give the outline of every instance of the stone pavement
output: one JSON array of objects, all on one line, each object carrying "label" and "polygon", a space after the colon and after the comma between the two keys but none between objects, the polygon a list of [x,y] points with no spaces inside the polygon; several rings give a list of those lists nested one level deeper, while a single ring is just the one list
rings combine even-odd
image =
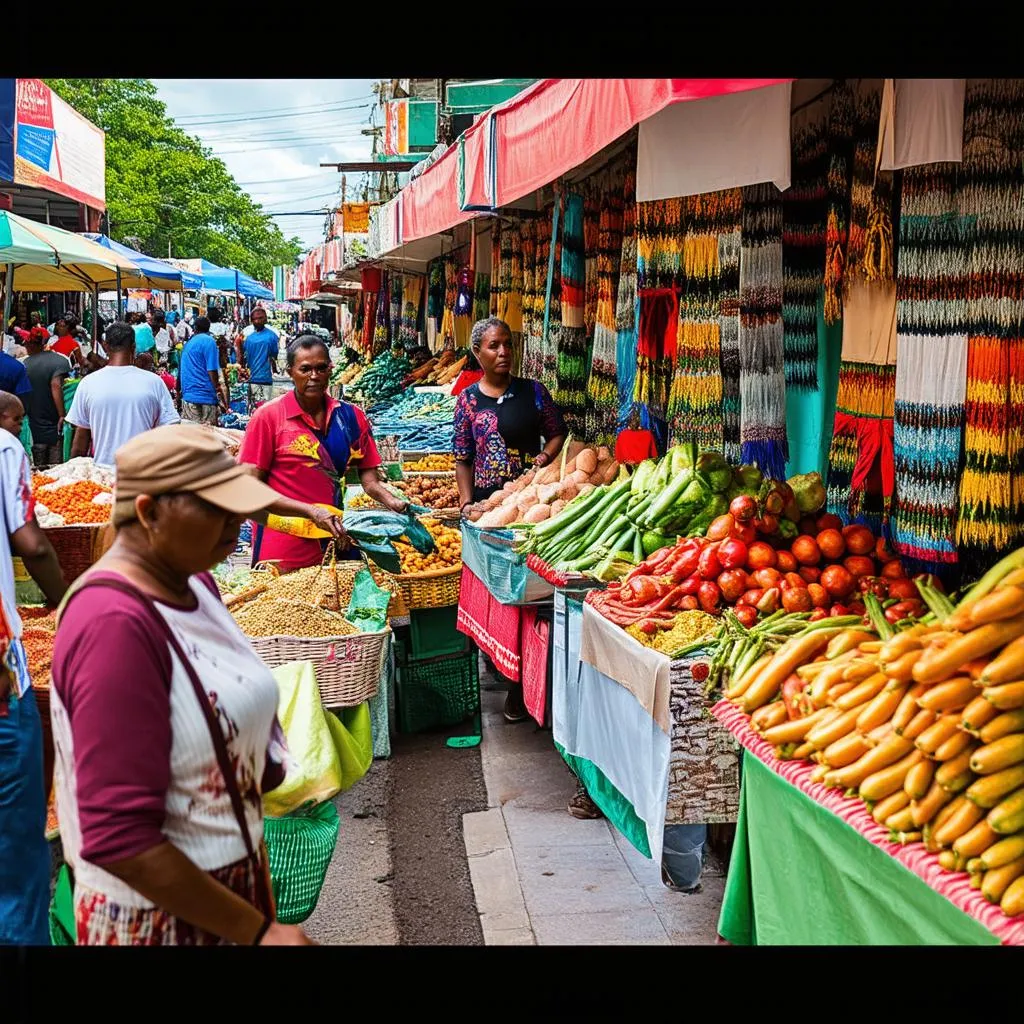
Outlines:
[{"label": "stone pavement", "polygon": [[689,896],[667,890],[660,881],[660,866],[640,854],[606,820],[582,821],[569,816],[566,807],[576,788],[575,779],[555,749],[550,731],[538,729],[532,721],[510,725],[501,715],[506,686],[481,667],[482,739],[481,752],[489,809],[463,816],[464,836],[478,911],[486,945],[635,944],[715,944],[724,880],[720,872],[705,870],[702,892]]}]

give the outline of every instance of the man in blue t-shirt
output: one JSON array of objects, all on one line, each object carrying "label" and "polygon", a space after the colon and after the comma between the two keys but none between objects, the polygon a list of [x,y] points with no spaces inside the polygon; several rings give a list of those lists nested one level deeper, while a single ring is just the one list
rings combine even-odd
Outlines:
[{"label": "man in blue t-shirt", "polygon": [[220,360],[217,342],[210,332],[210,320],[202,315],[195,320],[195,332],[182,349],[179,372],[179,391],[182,403],[181,415],[183,420],[217,425],[218,409],[227,411],[227,401],[220,380]]},{"label": "man in blue t-shirt", "polygon": [[272,392],[272,375],[277,373],[277,358],[279,354],[279,339],[277,333],[267,326],[266,310],[257,306],[252,312],[250,317],[253,329],[249,334],[236,339],[236,350],[240,367],[249,369],[248,410],[250,415],[257,407],[270,399]]}]

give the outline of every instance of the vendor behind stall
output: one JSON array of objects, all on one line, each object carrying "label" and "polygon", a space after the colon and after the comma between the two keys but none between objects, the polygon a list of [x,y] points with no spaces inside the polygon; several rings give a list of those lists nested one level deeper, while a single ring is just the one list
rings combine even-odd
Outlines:
[{"label": "vendor behind stall", "polygon": [[542,382],[512,376],[512,335],[507,324],[495,316],[475,323],[470,336],[471,351],[483,370],[483,377],[459,394],[454,416],[454,452],[461,507],[484,500],[505,484],[526,472],[530,462],[539,467],[547,465],[559,454],[567,431],[562,415]]},{"label": "vendor behind stall", "polygon": [[[340,518],[315,505],[319,503],[341,507],[345,474],[351,461],[358,466],[363,490],[372,498],[392,511],[403,512],[409,505],[386,488],[377,475],[381,461],[365,413],[349,403],[331,398],[327,392],[331,368],[327,344],[314,334],[302,334],[287,346],[287,371],[294,384],[293,390],[259,407],[250,419],[239,454],[239,461],[255,466],[260,477],[284,498],[268,510],[277,515],[306,517],[343,542],[345,537]],[[320,540],[294,537],[256,524],[253,534],[252,562],[275,561],[286,571],[317,565],[323,559],[323,546]]]}]

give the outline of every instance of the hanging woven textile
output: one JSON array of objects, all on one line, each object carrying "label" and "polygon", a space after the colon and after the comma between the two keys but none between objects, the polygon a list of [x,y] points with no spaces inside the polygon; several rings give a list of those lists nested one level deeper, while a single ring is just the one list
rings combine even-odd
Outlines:
[{"label": "hanging woven textile", "polygon": [[[541,277],[540,287],[542,328],[541,351],[542,368],[540,379],[553,395],[558,389],[558,357],[563,348],[561,306],[561,218],[556,232],[553,207],[551,220],[547,223],[548,235],[546,248],[542,251],[543,261],[538,257],[538,271]],[[548,300],[548,273],[550,267],[551,273],[550,297]]]},{"label": "hanging woven textile", "polygon": [[377,303],[374,320],[372,351],[372,356],[375,357],[389,347],[391,336],[390,330],[391,324],[391,307],[389,293],[391,274],[387,271],[383,271],[381,277],[381,287],[378,293]]},{"label": "hanging woven textile", "polygon": [[497,286],[491,293],[496,294],[495,315],[507,323],[512,333],[513,353],[513,373],[519,375],[522,366],[524,317],[524,303],[523,244],[519,222],[504,227],[498,240],[498,254],[499,262],[496,278]]},{"label": "hanging woven textile", "polygon": [[[520,225],[520,233],[522,249],[523,285],[522,313],[523,319],[523,342],[522,375],[531,379],[539,379],[543,371],[541,345],[543,330],[543,294],[540,290],[540,279],[538,275],[539,254],[540,246],[537,239],[544,233],[545,217],[526,220]],[[550,233],[550,225],[545,229]]]},{"label": "hanging woven textile", "polygon": [[729,461],[737,465],[742,461],[740,441],[740,356],[739,347],[741,227],[743,196],[741,188],[722,192],[720,232],[718,236],[719,262],[719,314],[720,362],[722,381],[722,413],[723,451]]},{"label": "hanging woven textile", "polygon": [[[723,385],[721,367],[719,275],[719,234],[723,225],[739,219],[742,198],[735,189],[687,197],[683,201],[683,269],[675,367],[668,406],[670,440],[674,443],[693,441],[703,448],[722,450],[724,445],[723,420]],[[731,210],[725,207],[731,202],[737,205]]]},{"label": "hanging woven textile", "polygon": [[772,183],[744,187],[740,268],[740,319],[739,338],[741,413],[740,435],[742,463],[757,465],[765,475],[781,480],[785,478],[785,466],[788,455],[785,419],[785,380],[783,362],[782,288],[782,195]]},{"label": "hanging woven textile", "polygon": [[898,338],[894,432],[896,497],[892,518],[892,543],[911,569],[945,575],[957,561],[956,536],[960,458],[966,384],[967,322],[964,225],[958,214],[955,188],[957,172],[955,164],[929,164],[904,170],[900,218],[897,322]]},{"label": "hanging woven textile", "polygon": [[652,415],[665,420],[675,361],[678,325],[679,286],[682,270],[682,204],[680,199],[671,199],[637,203],[637,282],[639,302],[637,367],[634,388],[634,400],[647,406]]},{"label": "hanging woven textile", "polygon": [[600,216],[604,191],[607,186],[607,175],[602,175],[602,181],[588,189],[584,199],[584,233],[585,279],[584,324],[587,333],[588,343],[592,341],[596,321],[598,297],[598,268],[600,225]]},{"label": "hanging woven textile", "polygon": [[402,296],[403,312],[401,320],[401,340],[404,345],[409,348],[415,347],[419,342],[419,314],[423,290],[424,278],[417,276],[407,275],[403,277]]},{"label": "hanging woven textile", "polygon": [[464,265],[459,268],[457,275],[457,288],[455,304],[454,319],[455,346],[460,349],[468,346],[473,322],[474,284],[475,275],[471,266]]},{"label": "hanging woven textile", "polygon": [[487,315],[498,316],[499,292],[499,281],[502,261],[501,242],[502,229],[500,221],[495,221],[491,231],[490,291]]},{"label": "hanging woven textile", "polygon": [[382,273],[378,268],[368,268],[361,272],[362,296],[361,313],[359,329],[359,346],[365,355],[371,353],[373,348],[378,296],[381,286]]},{"label": "hanging woven textile", "polygon": [[447,256],[444,262],[444,301],[442,319],[439,331],[441,341],[440,346],[442,350],[454,350],[456,346],[455,308],[458,294],[457,268],[453,257]]},{"label": "hanging woven textile", "polygon": [[968,313],[968,344],[964,444],[965,462],[960,483],[960,514],[957,537],[964,573],[969,579],[981,574],[1009,549],[1021,543],[1024,528],[1024,415],[1021,411],[1024,394],[1024,208],[1024,84],[1019,79],[968,80],[965,99],[963,162],[959,180],[959,209],[971,234],[966,272],[972,285]]},{"label": "hanging woven textile", "polygon": [[846,522],[863,522],[875,532],[881,532],[888,515],[889,497],[892,493],[894,474],[893,451],[893,409],[895,397],[895,365],[855,363],[844,358],[840,366],[833,436],[829,454],[828,493],[828,510]]},{"label": "hanging woven textile", "polygon": [[882,87],[881,80],[866,80],[861,82],[855,94],[853,147],[851,157],[851,172],[848,238],[844,261],[843,296],[848,295],[850,285],[853,280],[891,281],[893,276],[892,231],[892,172],[875,173],[879,155],[878,142]]},{"label": "hanging woven textile", "polygon": [[829,166],[827,178],[827,204],[824,281],[825,293],[824,312],[826,325],[837,323],[842,314],[841,293],[849,226],[849,211],[855,117],[855,96],[853,88],[845,81],[840,81],[833,90],[828,129]]},{"label": "hanging woven textile", "polygon": [[616,310],[623,240],[623,197],[622,184],[620,178],[611,182],[602,202],[598,221],[597,295],[593,341],[587,391],[588,403],[587,436],[599,444],[614,445],[619,403],[616,368],[617,329]]},{"label": "hanging woven textile", "polygon": [[444,308],[445,270],[445,259],[439,259],[432,262],[428,271],[426,315],[439,323],[443,315]]},{"label": "hanging woven textile", "polygon": [[390,321],[389,328],[389,336],[392,346],[403,343],[403,329],[402,325],[403,305],[403,296],[404,278],[400,273],[392,272],[389,276]]},{"label": "hanging woven textile", "polygon": [[637,364],[639,309],[637,293],[637,269],[635,175],[630,170],[626,175],[623,190],[623,211],[621,252],[615,310],[616,349],[615,368],[618,396],[618,425],[621,430],[632,408]]},{"label": "hanging woven textile", "polygon": [[587,364],[587,333],[585,322],[586,282],[585,223],[585,202],[582,195],[568,192],[563,198],[564,210],[561,237],[560,317],[561,321],[556,352],[556,366],[557,384],[554,394],[554,400],[561,410],[571,431],[579,436],[583,433],[586,404],[585,387]]},{"label": "hanging woven textile", "polygon": [[827,97],[794,115],[792,126],[792,184],[783,194],[783,305],[785,374],[787,387],[806,390],[818,390],[817,365],[818,359],[817,314],[818,298],[824,276],[827,208],[827,180],[829,165],[827,126],[828,102]]},{"label": "hanging woven textile", "polygon": [[478,272],[475,274],[474,297],[472,318],[475,322],[490,315],[491,283],[491,274]]}]

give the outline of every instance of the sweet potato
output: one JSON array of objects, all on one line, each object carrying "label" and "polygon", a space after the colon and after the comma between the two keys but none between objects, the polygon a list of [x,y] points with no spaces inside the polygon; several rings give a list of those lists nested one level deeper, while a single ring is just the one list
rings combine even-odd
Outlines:
[{"label": "sweet potato", "polygon": [[530,524],[534,524],[542,522],[551,517],[551,507],[547,504],[539,503],[529,508],[523,517],[524,522]]},{"label": "sweet potato", "polygon": [[597,468],[597,456],[593,449],[588,448],[580,452],[576,460],[576,470],[584,472],[589,476],[595,472]]}]

